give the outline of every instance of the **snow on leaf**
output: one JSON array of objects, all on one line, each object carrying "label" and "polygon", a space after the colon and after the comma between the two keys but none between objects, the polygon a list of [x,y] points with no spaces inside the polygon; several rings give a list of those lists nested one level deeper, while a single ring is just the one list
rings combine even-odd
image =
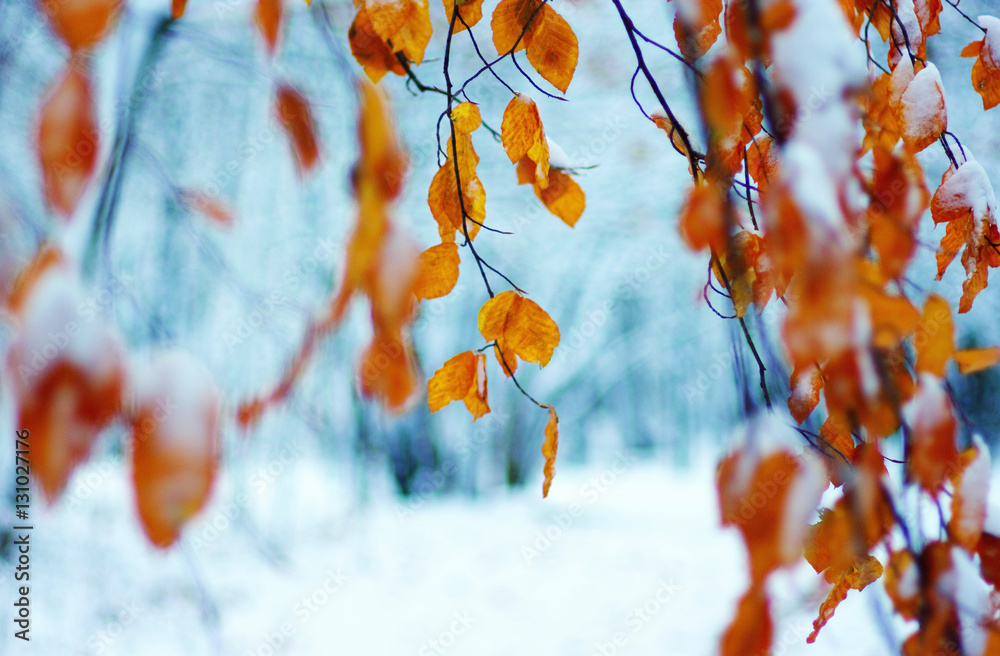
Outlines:
[{"label": "snow on leaf", "polygon": [[513,291],[505,291],[485,303],[480,310],[478,320],[479,329],[484,339],[497,342],[497,359],[509,377],[516,369],[516,356],[527,362],[532,362],[544,366],[548,364],[554,349],[559,344],[560,336],[558,327],[545,311],[534,302],[521,296]]},{"label": "snow on leaf", "polygon": [[900,107],[899,118],[902,139],[913,152],[920,152],[936,141],[947,128],[947,114],[942,81],[937,68],[929,62],[924,68],[915,74],[900,98]]},{"label": "snow on leaf", "polygon": [[930,494],[934,495],[940,492],[950,472],[959,467],[959,456],[956,443],[956,423],[951,404],[940,379],[931,374],[923,373],[920,377],[918,386],[913,398],[903,409],[910,425],[909,464],[910,477],[921,485]]},{"label": "snow on leaf", "polygon": [[961,53],[961,57],[976,57],[972,70],[972,86],[982,98],[984,110],[989,110],[1000,104],[1000,19],[990,16],[979,16],[980,23],[986,30],[986,35],[981,41],[970,43]]},{"label": "snow on leaf", "polygon": [[948,523],[948,530],[951,537],[968,552],[974,552],[983,532],[986,518],[986,508],[991,472],[991,462],[989,450],[980,436],[975,436],[973,446],[961,453],[959,468],[952,476],[953,493],[951,503],[951,517]]},{"label": "snow on leaf", "polygon": [[917,564],[911,551],[905,549],[891,553],[885,570],[885,588],[897,612],[905,619],[911,620],[916,619],[919,609],[920,601],[919,580],[920,576]]},{"label": "snow on leaf", "polygon": [[182,528],[206,503],[214,482],[220,454],[218,431],[219,395],[211,376],[200,362],[187,352],[169,351],[133,370],[129,408],[132,436],[132,479],[140,521],[149,540],[157,547],[165,548],[176,542]]},{"label": "snow on leaf", "polygon": [[821,372],[815,364],[810,363],[805,365],[795,367],[791,375],[790,382],[791,391],[788,401],[788,406],[793,418],[800,424],[809,416],[819,403],[821,390],[823,383]]},{"label": "snow on leaf", "polygon": [[551,484],[555,474],[555,464],[558,447],[558,417],[554,408],[548,404],[541,407],[547,408],[549,412],[549,419],[544,431],[545,439],[542,448],[542,454],[545,460],[544,469],[543,494],[543,498],[547,497]]},{"label": "snow on leaf", "polygon": [[474,421],[490,411],[487,398],[487,381],[485,371],[485,355],[468,351],[459,354],[446,361],[435,373],[428,382],[428,404],[431,412],[436,412],[453,401],[463,400]]},{"label": "snow on leaf", "polygon": [[419,258],[417,279],[414,292],[418,300],[440,298],[450,293],[457,283],[459,272],[460,257],[458,251],[458,245],[453,242],[447,242],[430,247],[420,254]]},{"label": "snow on leaf", "polygon": [[277,118],[290,138],[297,169],[300,175],[307,173],[316,165],[319,159],[319,150],[316,125],[308,101],[296,90],[287,84],[283,84],[278,87],[275,112]]},{"label": "snow on leaf", "polygon": [[39,2],[40,7],[47,15],[53,30],[73,51],[90,48],[102,40],[113,28],[123,5],[122,0],[61,0],[57,2]]},{"label": "snow on leaf", "polygon": [[273,56],[277,48],[283,17],[283,0],[257,0],[254,17],[258,30],[263,38],[269,55]]},{"label": "snow on leaf", "polygon": [[37,152],[41,166],[45,198],[49,205],[64,218],[69,218],[83,195],[96,167],[100,137],[95,115],[94,98],[89,74],[85,62],[71,59],[63,75],[48,94],[41,108],[37,134]]},{"label": "snow on leaf", "polygon": [[63,490],[74,468],[87,459],[99,432],[118,415],[125,378],[121,341],[115,332],[101,321],[81,321],[77,310],[87,302],[78,280],[61,258],[55,259],[43,251],[30,272],[22,280],[26,285],[20,321],[7,354],[7,367],[10,372],[19,428],[29,430],[31,437],[31,473],[48,501],[54,502]]},{"label": "snow on leaf", "polygon": [[677,12],[674,21],[674,31],[677,42],[683,56],[689,61],[697,60],[705,54],[717,40],[722,31],[719,19],[723,9],[723,0],[678,0]]}]

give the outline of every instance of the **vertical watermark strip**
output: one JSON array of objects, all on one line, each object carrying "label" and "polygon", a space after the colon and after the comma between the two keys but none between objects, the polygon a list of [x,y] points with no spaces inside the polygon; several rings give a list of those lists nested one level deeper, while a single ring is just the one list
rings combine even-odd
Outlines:
[{"label": "vertical watermark strip", "polygon": [[12,605],[17,609],[13,621],[20,630],[14,632],[14,636],[25,641],[30,641],[30,586],[26,584],[30,579],[30,532],[33,527],[29,525],[30,497],[29,483],[30,479],[30,454],[29,431],[24,429],[16,432],[15,451],[15,472],[16,476],[15,503],[15,516],[20,525],[13,525],[12,529],[18,537],[13,541],[18,550],[18,555],[14,578],[19,582],[24,581],[25,585],[18,586],[16,593],[17,599]]}]

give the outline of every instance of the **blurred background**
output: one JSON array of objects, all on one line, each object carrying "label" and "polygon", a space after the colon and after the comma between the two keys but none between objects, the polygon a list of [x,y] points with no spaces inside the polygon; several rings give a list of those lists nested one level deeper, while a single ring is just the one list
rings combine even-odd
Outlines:
[{"label": "blurred background", "polygon": [[[713,481],[714,464],[743,419],[743,393],[760,394],[736,324],[717,318],[703,300],[708,262],[681,245],[674,218],[689,183],[685,161],[633,103],[629,89],[635,59],[613,5],[603,0],[555,0],[580,39],[580,61],[565,103],[538,95],[507,61],[497,74],[538,102],[547,135],[567,152],[587,197],[587,211],[573,230],[548,213],[527,186],[520,186],[500,144],[482,129],[475,136],[490,225],[513,235],[483,233],[475,242],[483,257],[528,292],[559,324],[563,338],[548,368],[521,367],[518,379],[536,399],[556,406],[561,420],[558,471],[548,500],[541,499],[543,425],[547,418],[489,363],[491,413],[474,424],[460,403],[430,415],[423,397],[413,410],[395,418],[357,394],[354,365],[370,337],[366,306],[358,301],[342,329],[325,341],[291,398],[246,435],[225,419],[223,468],[208,508],[188,526],[179,546],[163,552],[147,543],[134,513],[123,425],[104,431],[89,463],[75,473],[61,499],[37,517],[32,555],[32,644],[14,644],[10,628],[11,564],[3,561],[4,654],[566,654],[712,654],[745,584],[745,552],[736,534],[719,528]],[[69,227],[53,219],[45,206],[34,145],[38,107],[68,58],[33,1],[0,0],[0,268],[9,280],[51,236],[85,241],[113,140],[128,131],[113,231],[85,279],[100,320],[116,327],[134,356],[173,345],[194,354],[212,372],[230,410],[277,380],[302,338],[310,313],[337,287],[355,214],[348,175],[357,156],[355,78],[361,74],[345,37],[355,11],[350,1],[289,2],[279,55],[269,61],[252,22],[252,3],[241,0],[190,0],[185,18],[164,28],[167,0],[130,0],[116,30],[92,55],[101,143],[98,175]],[[804,643],[825,588],[807,565],[776,577],[776,653],[898,653],[883,591],[872,588],[844,604],[813,647]],[[391,74],[383,82],[412,165],[395,218],[426,247],[439,239],[425,199],[437,166],[435,124],[445,102],[437,94],[416,94]],[[1000,182],[1000,124],[983,110],[959,50],[982,35],[947,7],[927,53],[943,72],[951,129]],[[453,294],[423,303],[412,334],[425,378],[456,352],[482,347],[475,316],[487,297],[474,263],[466,261]],[[273,88],[289,80],[312,102],[321,144],[321,164],[303,182],[298,179],[287,139],[272,115]],[[995,446],[1000,424],[1000,374],[989,371],[952,380],[975,427]],[[787,373],[777,338],[782,314],[776,302],[749,322],[766,364],[772,397],[787,393]],[[958,322],[960,347],[1000,344],[1000,296],[990,287]],[[684,66],[650,47],[647,60],[683,124],[697,124]],[[961,295],[961,267],[933,283],[936,233],[927,218],[912,281],[953,301]],[[673,6],[644,0],[626,6],[645,34],[672,43]],[[484,74],[466,88],[488,124],[497,128],[510,94]],[[178,189],[197,189],[233,210],[232,226],[213,225],[177,199]],[[446,15],[431,1],[435,33],[417,76],[426,84],[440,84]],[[457,35],[452,66],[457,80],[471,76],[481,65],[467,37]],[[940,180],[946,157],[933,147],[920,156],[930,180]],[[0,423],[10,436],[16,421],[10,393],[3,387]],[[960,7],[972,16],[997,9],[988,1],[963,0]],[[474,30],[488,58],[493,52],[486,20]],[[15,325],[0,320],[0,351],[7,352]],[[13,471],[13,449],[3,449],[1,481]],[[656,101],[639,85],[639,98],[650,111]],[[10,504],[4,503],[0,518],[10,526]]]}]

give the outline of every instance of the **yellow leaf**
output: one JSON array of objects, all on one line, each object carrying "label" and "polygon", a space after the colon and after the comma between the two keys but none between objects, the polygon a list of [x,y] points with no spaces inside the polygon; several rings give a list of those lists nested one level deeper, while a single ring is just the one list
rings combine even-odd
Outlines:
[{"label": "yellow leaf", "polygon": [[916,369],[918,373],[928,372],[942,379],[945,375],[947,362],[953,355],[955,350],[954,337],[954,330],[950,307],[947,302],[939,296],[931,294],[926,300],[921,319],[914,338],[914,344],[917,354]]},{"label": "yellow leaf", "polygon": [[533,186],[536,195],[551,213],[559,217],[572,228],[582,215],[585,208],[585,195],[582,189],[571,176],[556,168],[549,169],[548,185],[543,188],[537,181]]},{"label": "yellow leaf", "polygon": [[560,336],[558,326],[540,306],[512,291],[506,291],[487,301],[481,308],[478,319],[480,332],[487,341],[496,341],[498,347],[497,358],[508,376],[516,369],[515,355],[525,361],[545,366],[551,358],[554,348],[559,344]]},{"label": "yellow leaf", "polygon": [[487,399],[487,380],[485,370],[485,355],[468,351],[459,354],[450,359],[439,368],[428,382],[428,404],[431,412],[436,412],[453,401],[462,400],[473,417],[474,421],[490,411]]},{"label": "yellow leaf", "polygon": [[476,104],[469,102],[463,102],[454,108],[451,113],[451,120],[457,132],[463,134],[469,134],[479,128],[482,122],[480,111]]},{"label": "yellow leaf", "polygon": [[548,146],[537,106],[531,98],[523,94],[517,94],[508,104],[505,110],[501,127],[501,137],[504,148],[511,162],[516,164],[526,156],[535,164],[534,180],[547,185],[549,172],[549,155]]},{"label": "yellow leaf", "polygon": [[[479,22],[483,15],[482,6],[484,0],[459,0],[458,4],[460,20],[456,20],[454,30],[455,33],[465,30],[467,26],[471,28]],[[443,0],[446,15],[450,23],[455,4],[455,0]]]},{"label": "yellow leaf", "polygon": [[432,299],[445,296],[451,292],[458,280],[460,259],[458,252],[458,245],[453,242],[446,242],[429,248],[419,255],[418,272],[414,292],[418,300],[423,299]]},{"label": "yellow leaf", "polygon": [[369,14],[374,31],[383,42],[390,44],[393,53],[402,52],[408,61],[419,64],[423,61],[424,52],[432,34],[432,28],[427,0],[397,0],[393,2],[380,2],[376,0],[366,0],[365,5]]},{"label": "yellow leaf", "polygon": [[378,83],[387,72],[392,72],[397,75],[405,75],[404,70],[387,43],[382,40],[376,32],[367,9],[362,4],[348,32],[350,48],[353,55],[372,83]]},{"label": "yellow leaf", "polygon": [[548,4],[541,9],[541,24],[535,27],[533,36],[527,48],[527,58],[540,75],[565,94],[573,78],[579,55],[579,47],[577,38],[569,24]]},{"label": "yellow leaf", "polygon": [[491,20],[491,26],[495,48],[500,55],[504,55],[511,51],[516,52],[527,48],[542,19],[541,1],[537,0],[501,0],[494,10]]},{"label": "yellow leaf", "polygon": [[963,374],[969,374],[984,370],[997,364],[1000,360],[1000,347],[995,346],[987,348],[962,350],[955,352],[954,358],[959,370]]},{"label": "yellow leaf", "polygon": [[545,440],[542,447],[542,453],[545,460],[544,471],[543,494],[543,498],[547,497],[555,472],[555,464],[558,447],[558,417],[554,408],[549,405],[542,405],[549,410],[549,420],[545,429]]},{"label": "yellow leaf", "polygon": [[[456,231],[464,236],[464,229],[468,230],[469,239],[474,239],[480,228],[479,224],[485,222],[485,192],[480,181],[477,177],[467,180],[463,178],[463,192],[460,199],[453,165],[450,159],[439,170],[433,179],[429,191],[428,202],[432,215],[439,225],[439,233],[443,241],[454,241]],[[463,230],[463,208],[472,221],[468,222]]]}]

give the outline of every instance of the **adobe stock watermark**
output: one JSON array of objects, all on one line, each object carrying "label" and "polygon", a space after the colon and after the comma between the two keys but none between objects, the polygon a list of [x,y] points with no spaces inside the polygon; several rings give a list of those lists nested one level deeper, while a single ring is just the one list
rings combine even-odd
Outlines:
[{"label": "adobe stock watermark", "polygon": [[647,599],[633,607],[624,620],[627,629],[614,634],[610,639],[594,643],[594,649],[591,656],[613,656],[629,644],[631,639],[643,629],[656,616],[681,592],[682,587],[673,581],[661,578],[658,582],[659,586]]},{"label": "adobe stock watermark", "polygon": [[115,295],[126,289],[133,280],[131,276],[124,274],[112,274],[109,285],[79,303],[75,309],[76,318],[67,322],[59,329],[47,332],[45,336],[46,341],[42,346],[32,349],[29,359],[18,367],[18,373],[23,383],[28,383],[69,347],[73,341],[81,335],[83,327],[93,322],[109,310]]},{"label": "adobe stock watermark", "polygon": [[303,626],[329,602],[350,580],[350,576],[345,574],[339,566],[336,570],[329,569],[325,571],[326,577],[322,582],[298,600],[291,609],[292,616],[278,626],[277,630],[262,632],[259,643],[243,652],[243,656],[274,656],[279,653],[296,632]]},{"label": "adobe stock watermark", "polygon": [[87,641],[87,646],[91,653],[102,654],[106,652],[109,646],[115,642],[123,633],[127,627],[133,623],[147,608],[137,601],[133,601],[129,604],[121,606],[114,619],[108,623],[101,629],[91,634]]},{"label": "adobe stock watermark", "polygon": [[291,465],[306,452],[304,445],[298,441],[292,441],[284,446],[278,454],[265,465],[259,467],[250,475],[248,482],[252,493],[238,493],[233,500],[226,503],[210,517],[204,520],[198,533],[191,538],[191,544],[195,553],[199,553],[216,540],[247,510],[253,499],[259,497],[284,474]]},{"label": "adobe stock watermark", "polygon": [[446,483],[459,470],[459,464],[467,460],[489,442],[491,437],[499,433],[513,415],[494,410],[477,421],[470,436],[456,448],[454,456],[447,459],[427,477],[416,484],[406,502],[396,509],[397,518],[401,521],[406,520],[423,507],[429,498],[442,488]]},{"label": "adobe stock watermark", "polygon": [[451,623],[434,638],[429,640],[421,646],[418,652],[418,656],[429,656],[433,654],[442,655],[456,643],[459,637],[465,634],[476,621],[475,617],[467,611],[457,611],[453,613]]},{"label": "adobe stock watermark", "polygon": [[320,265],[333,260],[335,252],[335,244],[330,238],[321,238],[310,254],[300,260],[285,270],[280,277],[280,282],[269,290],[263,299],[256,302],[249,312],[236,320],[222,336],[226,349],[231,351],[254,335],[258,329],[267,324],[279,307],[289,301],[289,294],[303,284],[307,275],[317,270]]},{"label": "adobe stock watermark", "polygon": [[570,504],[566,511],[552,515],[552,521],[543,528],[536,531],[532,542],[521,545],[521,552],[526,564],[530,565],[562,538],[584,512],[586,508],[592,505],[616,483],[629,469],[634,461],[633,457],[623,452],[619,452],[608,468],[590,479],[580,487],[579,493],[586,500],[586,505],[574,502]]}]

